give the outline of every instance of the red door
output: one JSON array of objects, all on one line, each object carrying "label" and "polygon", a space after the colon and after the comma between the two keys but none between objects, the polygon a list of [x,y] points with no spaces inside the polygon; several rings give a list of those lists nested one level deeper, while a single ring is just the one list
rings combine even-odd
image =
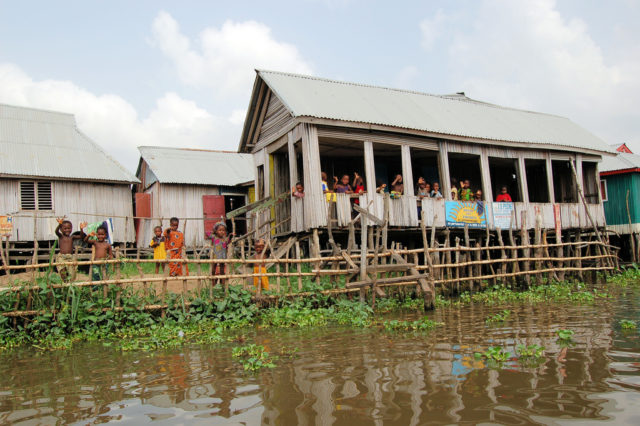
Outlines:
[{"label": "red door", "polygon": [[215,224],[220,221],[224,221],[225,215],[225,205],[224,196],[220,195],[203,195],[203,210],[204,224],[205,236],[211,233]]},{"label": "red door", "polygon": [[151,194],[145,193],[135,193],[135,216],[138,217],[134,220],[134,224],[136,232],[136,241],[140,244],[139,238],[142,238],[140,226],[142,221],[140,218],[151,217]]}]

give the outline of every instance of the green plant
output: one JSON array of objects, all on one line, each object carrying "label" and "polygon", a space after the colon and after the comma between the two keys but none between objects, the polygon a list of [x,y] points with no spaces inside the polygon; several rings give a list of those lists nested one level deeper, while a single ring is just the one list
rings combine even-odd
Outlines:
[{"label": "green plant", "polygon": [[637,327],[637,323],[631,320],[623,319],[619,321],[619,323],[622,329],[630,330],[631,329],[636,329]]},{"label": "green plant", "polygon": [[506,350],[499,346],[491,346],[483,353],[476,352],[474,355],[476,359],[485,358],[490,361],[501,363],[507,361],[511,356],[510,352],[506,351]]},{"label": "green plant", "polygon": [[567,329],[561,329],[556,331],[556,334],[558,338],[558,340],[563,341],[571,341],[574,334],[574,331]]},{"label": "green plant", "polygon": [[518,344],[516,348],[516,352],[520,358],[532,358],[536,359],[541,358],[544,354],[545,347],[535,344],[526,346],[522,344]]},{"label": "green plant", "polygon": [[512,311],[508,310],[503,310],[493,315],[488,317],[485,321],[487,324],[492,323],[499,322],[503,322],[507,320],[510,316]]},{"label": "green plant", "polygon": [[250,371],[254,372],[264,368],[275,368],[275,364],[274,362],[277,358],[266,352],[264,346],[255,344],[251,344],[239,347],[232,348],[232,357],[238,360],[246,371]]},{"label": "green plant", "polygon": [[381,322],[384,330],[391,331],[403,330],[406,331],[425,331],[430,330],[440,325],[444,324],[430,320],[426,317],[422,318],[424,319],[413,321],[391,320]]}]

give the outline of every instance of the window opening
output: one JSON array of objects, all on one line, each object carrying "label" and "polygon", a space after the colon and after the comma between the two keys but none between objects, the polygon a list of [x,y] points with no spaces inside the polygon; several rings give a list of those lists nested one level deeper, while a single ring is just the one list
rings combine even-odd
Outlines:
[{"label": "window opening", "polygon": [[513,202],[518,202],[523,200],[520,194],[520,187],[518,179],[517,170],[516,159],[489,157],[489,168],[494,200],[495,201],[500,194],[502,187],[506,187],[507,191]]},{"label": "window opening", "polygon": [[394,190],[393,185],[398,175],[402,176],[402,182],[396,182],[396,189],[402,189],[403,195],[405,184],[402,174],[402,160],[401,147],[398,145],[390,145],[379,143],[374,143],[373,146],[376,184],[376,189],[385,186],[380,192],[390,192]]},{"label": "window opening", "polygon": [[[461,195],[463,193],[461,184],[468,181],[469,185],[468,189],[474,194],[483,188],[482,183],[480,160],[480,155],[453,153],[449,152],[449,165],[451,180],[451,189],[455,187],[457,192],[455,192],[459,200],[463,200]],[[454,192],[452,189],[452,195]]]},{"label": "window opening", "polygon": [[428,189],[433,190],[434,188],[434,183],[437,183],[439,188],[440,195],[447,196],[443,192],[443,184],[441,180],[438,162],[438,152],[434,151],[415,148],[411,147],[410,150],[412,167],[412,171],[414,183],[414,188],[416,195],[419,187],[418,180],[422,177],[428,185]]},{"label": "window opening", "polygon": [[366,186],[366,182],[364,162],[364,144],[360,141],[350,141],[342,139],[324,138],[319,138],[319,147],[321,162],[321,172],[327,173],[327,185],[331,191],[336,191],[336,179],[339,183],[346,174],[348,177],[348,183],[352,190],[355,190],[354,186],[354,174],[357,173],[362,179],[365,191],[369,190]]},{"label": "window opening", "polygon": [[550,202],[549,196],[546,164],[546,160],[530,159],[525,159],[525,173],[527,182],[529,201],[533,203],[546,203]]},{"label": "window opening", "polygon": [[583,190],[585,199],[587,203],[594,204],[598,204],[598,181],[596,171],[597,163],[593,162],[586,162],[582,161]]},{"label": "window opening", "polygon": [[569,161],[565,160],[552,160],[553,182],[555,202],[562,203],[577,203],[577,194],[575,182]]},{"label": "window opening", "polygon": [[30,211],[41,210],[53,210],[52,193],[52,183],[49,181],[23,181],[19,183],[20,189],[20,195],[21,209]]},{"label": "window opening", "polygon": [[602,200],[604,202],[608,201],[608,192],[607,181],[606,179],[602,179],[601,181],[600,179],[600,188]]}]

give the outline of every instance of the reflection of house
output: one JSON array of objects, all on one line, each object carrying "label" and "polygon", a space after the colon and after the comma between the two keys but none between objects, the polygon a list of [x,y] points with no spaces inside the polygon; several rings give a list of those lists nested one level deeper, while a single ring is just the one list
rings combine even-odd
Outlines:
[{"label": "reflection of house", "polygon": [[[141,156],[136,174],[141,182],[137,187],[135,197],[136,217],[148,217],[154,219],[141,221],[138,225],[138,243],[145,245],[151,239],[153,228],[162,222],[163,227],[167,227],[169,219],[174,216],[181,219],[181,229],[185,228],[185,238],[188,246],[195,244],[201,245],[205,238],[205,228],[208,233],[215,223],[224,217],[225,213],[245,205],[249,188],[253,185],[253,161],[252,156],[230,152],[193,149],[152,147],[139,147]],[[238,223],[239,233],[243,231],[244,223]]]},{"label": "reflection of house", "polygon": [[[414,185],[419,175],[431,182],[439,182],[442,193],[449,198],[452,180],[470,180],[472,188],[482,190],[486,200],[494,200],[502,186],[506,186],[514,200],[517,220],[524,216],[528,227],[534,227],[536,211],[541,213],[544,227],[554,227],[554,203],[558,203],[562,228],[588,227],[589,222],[579,199],[570,161],[574,162],[578,179],[584,188],[590,212],[600,226],[605,224],[597,183],[597,163],[612,150],[597,137],[563,117],[502,107],[472,100],[462,94],[438,96],[275,72],[258,70],[240,144],[240,152],[252,153],[255,157],[257,198],[284,193],[298,180],[305,183],[305,199],[291,199],[286,208],[272,209],[270,213],[276,217],[262,219],[284,224],[277,232],[301,231],[327,225],[327,205],[321,190],[321,170],[331,177],[357,172],[364,176],[368,193],[360,197],[360,205],[367,206],[378,216],[382,217],[383,197],[371,191],[380,183],[390,184],[396,174],[403,174],[405,196],[391,201],[389,219],[392,226],[416,227],[418,223]],[[444,200],[425,199],[422,203],[429,224],[444,226]],[[337,194],[337,226],[345,226],[351,219],[349,196]],[[486,204],[488,224],[493,228],[492,203]]]},{"label": "reflection of house", "polygon": [[[624,144],[617,148],[618,154],[614,157],[604,158],[600,168],[601,190],[608,228],[622,234],[636,233],[640,232],[640,155],[634,155]],[[628,196],[628,211],[627,208],[627,194]]]},{"label": "reflection of house", "polygon": [[94,142],[77,128],[73,114],[4,105],[0,105],[0,214],[13,215],[14,229],[10,241],[32,241],[36,239],[40,241],[51,241],[56,239],[54,232],[56,226],[55,217],[64,216],[71,220],[76,231],[81,221],[93,222],[113,217],[114,240],[118,242],[132,242],[134,238],[133,224],[126,219],[132,215],[131,196],[131,185],[138,180],[121,165],[107,154]]}]

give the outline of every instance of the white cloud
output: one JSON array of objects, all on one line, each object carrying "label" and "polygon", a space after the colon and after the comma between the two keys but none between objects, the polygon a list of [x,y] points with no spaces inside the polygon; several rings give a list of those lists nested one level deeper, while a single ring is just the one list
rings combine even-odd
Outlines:
[{"label": "white cloud", "polygon": [[294,45],[275,40],[269,27],[261,23],[253,21],[237,22],[226,20],[220,28],[208,27],[201,32],[195,44],[180,32],[179,25],[169,13],[163,11],[158,14],[153,23],[153,35],[155,43],[167,57],[172,60],[183,83],[196,87],[213,89],[214,94],[222,97],[247,96],[251,89],[255,74],[254,69],[258,68],[308,74],[312,74],[312,66],[303,58]]},{"label": "white cloud", "polygon": [[174,93],[167,93],[157,100],[155,107],[146,118],[140,118],[135,108],[120,96],[111,94],[97,95],[70,82],[51,80],[35,81],[18,67],[12,64],[0,64],[0,102],[8,104],[74,113],[79,128],[131,171],[135,171],[139,155],[136,146],[147,145],[197,147],[201,148],[235,150],[238,142],[241,122],[233,115],[228,118],[214,116],[198,106],[193,102],[182,98]]},{"label": "white cloud", "polygon": [[420,23],[420,27],[422,34],[422,46],[428,51],[432,50],[436,42],[442,35],[448,20],[444,12],[440,8],[432,18],[425,19]]},{"label": "white cloud", "polygon": [[[472,97],[505,105],[559,114],[570,118],[611,143],[633,140],[640,153],[640,79],[640,60],[639,39],[629,40],[627,46],[618,46],[613,49],[627,49],[626,55],[617,55],[613,52],[604,50],[592,37],[585,21],[577,18],[568,19],[558,11],[554,0],[543,0],[532,2],[515,2],[504,0],[485,0],[470,22],[451,22],[440,36],[450,40],[445,61],[454,85]],[[433,30],[422,23],[423,41],[434,40]],[[439,22],[438,14],[426,22]]]}]

